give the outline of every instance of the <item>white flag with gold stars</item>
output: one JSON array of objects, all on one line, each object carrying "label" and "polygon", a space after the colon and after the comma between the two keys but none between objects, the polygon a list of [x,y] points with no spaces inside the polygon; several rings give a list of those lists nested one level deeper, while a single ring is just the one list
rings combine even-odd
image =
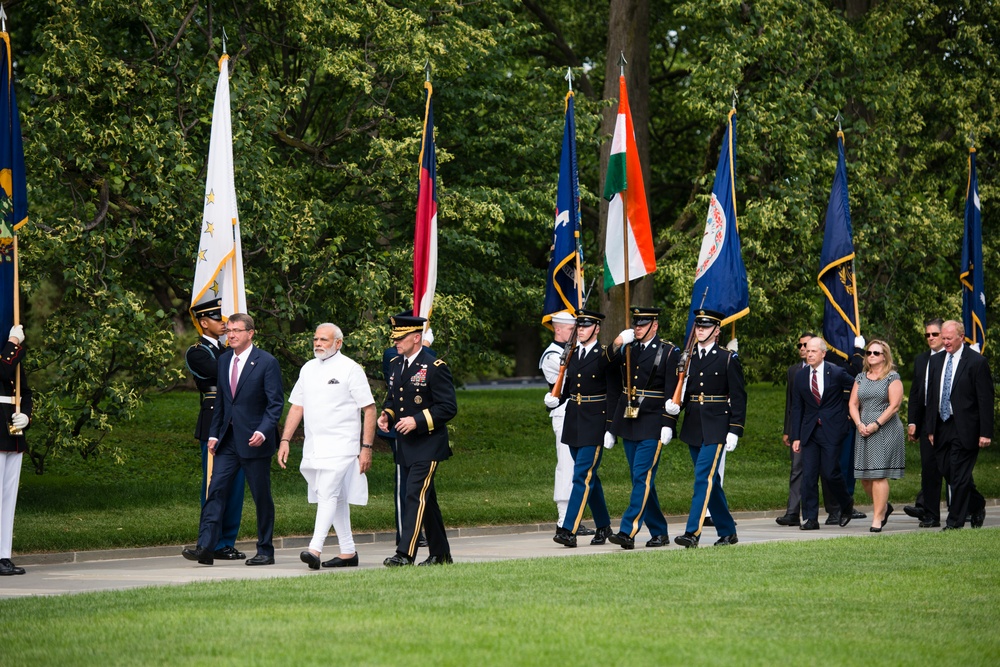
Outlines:
[{"label": "white flag with gold stars", "polygon": [[[219,62],[220,73],[215,97],[205,190],[204,208],[191,302],[192,306],[220,298],[224,322],[235,312],[247,312],[238,214],[234,180],[229,84],[228,56],[224,53]],[[197,321],[193,318],[196,328],[200,329]]]}]

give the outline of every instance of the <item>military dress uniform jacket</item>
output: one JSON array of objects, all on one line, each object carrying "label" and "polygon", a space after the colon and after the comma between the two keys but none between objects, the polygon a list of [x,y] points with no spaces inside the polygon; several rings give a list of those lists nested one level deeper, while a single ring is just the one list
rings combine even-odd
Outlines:
[{"label": "military dress uniform jacket", "polygon": [[[724,443],[729,432],[742,437],[745,422],[747,397],[741,364],[737,354],[714,344],[707,352],[704,359],[700,358],[698,346],[693,351],[686,379],[687,384],[682,402],[685,415],[680,433],[681,440],[691,446]],[[670,417],[667,426],[675,425],[677,416]]]},{"label": "military dress uniform jacket", "polygon": [[11,436],[7,427],[16,408],[12,401],[15,394],[15,383],[16,373],[20,374],[21,381],[20,386],[21,395],[20,412],[26,415],[30,418],[32,413],[32,393],[27,384],[25,371],[22,363],[25,355],[25,348],[8,340],[4,345],[0,358],[0,397],[4,397],[0,407],[0,416],[4,422],[0,426],[0,451],[7,452],[24,453],[27,449],[25,435]]},{"label": "military dress uniform jacket", "polygon": [[194,437],[202,442],[207,441],[212,420],[218,382],[218,358],[223,352],[222,348],[207,337],[202,336],[197,343],[188,348],[185,354],[185,362],[194,379],[200,394],[200,408],[195,430]]},{"label": "military dress uniform jacket", "polygon": [[590,447],[602,445],[604,434],[611,428],[611,413],[615,406],[611,402],[614,397],[614,384],[609,382],[609,359],[604,346],[594,345],[582,360],[579,356],[579,346],[571,355],[564,378],[564,386],[561,396],[566,405],[566,413],[561,441],[571,447]]},{"label": "military dress uniform jacket", "polygon": [[447,460],[451,455],[446,424],[457,414],[457,404],[452,375],[448,366],[444,360],[434,358],[426,349],[422,349],[407,369],[405,356],[400,355],[391,361],[387,395],[383,410],[389,415],[392,426],[401,418],[412,417],[416,420],[416,429],[406,434],[396,433],[396,464],[409,467],[418,462]]},{"label": "military dress uniform jacket", "polygon": [[632,343],[630,376],[633,395],[633,405],[638,406],[638,417],[626,419],[624,415],[628,402],[625,392],[625,365],[627,356],[625,346],[620,347],[617,352],[612,352],[612,346],[606,349],[613,368],[617,367],[621,372],[621,382],[615,385],[617,397],[611,402],[616,406],[612,413],[611,434],[628,440],[639,441],[659,438],[662,427],[673,425],[664,411],[665,400],[673,396],[677,380],[677,366],[681,351],[671,343],[665,342],[654,336],[645,347],[640,343]]}]

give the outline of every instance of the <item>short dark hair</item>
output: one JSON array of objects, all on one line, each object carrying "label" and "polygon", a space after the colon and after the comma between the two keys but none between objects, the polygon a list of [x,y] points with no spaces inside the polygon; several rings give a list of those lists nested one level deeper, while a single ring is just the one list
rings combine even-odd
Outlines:
[{"label": "short dark hair", "polygon": [[799,339],[806,338],[812,338],[816,336],[817,335],[811,332],[804,332],[806,333],[802,333],[799,337]]},{"label": "short dark hair", "polygon": [[932,318],[924,321],[924,327],[925,329],[930,326],[936,326],[939,328],[943,327],[944,320],[939,317],[935,318]]}]

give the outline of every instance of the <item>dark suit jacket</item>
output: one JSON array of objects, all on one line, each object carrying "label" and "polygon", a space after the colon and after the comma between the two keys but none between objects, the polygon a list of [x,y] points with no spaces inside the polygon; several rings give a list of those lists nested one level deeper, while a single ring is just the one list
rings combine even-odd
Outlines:
[{"label": "dark suit jacket", "polygon": [[[727,435],[731,433],[742,437],[746,415],[747,397],[741,364],[737,354],[717,345],[713,345],[702,360],[696,345],[689,365],[685,392],[682,402],[685,416],[680,433],[681,440],[691,446],[725,443]],[[675,425],[678,417],[672,416],[667,419],[667,426]],[[728,396],[728,400],[718,401],[720,397]]]},{"label": "dark suit jacket", "polygon": [[786,388],[786,397],[784,421],[783,431],[783,435],[789,435],[791,427],[792,404],[793,400],[794,383],[796,375],[805,365],[800,361],[788,367],[787,371]]},{"label": "dark suit jacket", "polygon": [[[220,356],[218,362],[218,388],[209,437],[218,439],[221,445],[230,437],[239,456],[243,458],[263,458],[273,456],[278,443],[278,424],[282,415],[284,398],[279,364],[273,356],[254,346],[241,372],[235,396],[230,391],[229,370],[234,351],[230,348]],[[250,447],[248,441],[256,430],[265,436],[265,442],[259,447]]]},{"label": "dark suit jacket", "polygon": [[[960,361],[954,369],[950,395],[954,421],[963,449],[979,449],[979,437],[993,438],[994,389],[989,367],[985,357],[963,344]],[[925,424],[928,434],[935,434],[941,421],[939,412],[941,380],[948,352],[932,356],[929,363],[928,395]]]},{"label": "dark suit jacket", "polygon": [[446,362],[436,358],[427,348],[423,348],[409,367],[405,367],[406,358],[400,355],[391,360],[384,411],[388,413],[392,425],[404,417],[414,417],[417,429],[406,434],[396,433],[396,463],[408,467],[418,462],[442,461],[452,456],[446,424],[457,414],[457,404],[452,375]]},{"label": "dark suit jacket", "polygon": [[216,342],[202,335],[197,343],[188,348],[185,354],[185,362],[194,379],[200,393],[200,407],[194,437],[200,441],[206,441],[208,437],[213,415],[218,383],[218,359],[224,350]]},{"label": "dark suit jacket", "polygon": [[792,399],[792,411],[789,438],[792,442],[800,440],[802,445],[810,442],[816,430],[818,420],[822,420],[824,428],[820,431],[827,439],[827,444],[839,444],[847,433],[850,423],[848,410],[849,396],[856,377],[839,366],[824,361],[822,367],[824,386],[821,402],[817,404],[811,391],[811,378],[812,368],[808,366],[799,370],[795,375]]},{"label": "dark suit jacket", "polygon": [[[927,349],[915,357],[914,364],[913,378],[908,398],[908,423],[916,425],[918,434],[926,433],[925,428],[926,413],[925,406],[927,395],[925,389],[925,378],[929,360],[932,358],[931,351]],[[942,350],[939,354],[947,354]]]},{"label": "dark suit jacket", "polygon": [[[662,397],[635,398],[639,409],[637,418],[625,419],[624,414],[627,403],[624,378],[613,385],[617,396],[610,399],[611,404],[617,406],[613,409],[611,434],[630,440],[658,439],[662,427],[670,424],[664,411],[665,400],[672,397],[677,382],[677,365],[681,351],[669,342],[663,342],[655,335],[644,349],[640,345],[633,345],[631,355],[631,377],[632,387],[638,390],[658,392]],[[612,365],[618,368],[623,377],[625,373],[626,350],[624,346],[611,353],[611,346],[606,350]],[[655,363],[659,354],[659,364]]]},{"label": "dark suit jacket", "polygon": [[[23,363],[25,352],[23,345],[17,345],[8,340],[4,343],[0,359],[0,395],[11,397],[15,396],[15,379],[19,373],[21,380],[21,397],[20,412],[31,418],[33,404],[32,393],[28,385]],[[16,436],[10,435],[7,427],[15,410],[15,405],[8,403],[0,403],[0,438],[0,451],[7,452],[27,452],[26,440],[24,434]],[[25,431],[30,427],[30,422]]]}]

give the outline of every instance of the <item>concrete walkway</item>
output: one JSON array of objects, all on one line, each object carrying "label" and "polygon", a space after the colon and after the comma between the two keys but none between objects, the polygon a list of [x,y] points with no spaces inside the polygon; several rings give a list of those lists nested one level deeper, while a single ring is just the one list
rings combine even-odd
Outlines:
[{"label": "concrete walkway", "polygon": [[[0,578],[0,598],[51,595],[237,579],[257,579],[304,576],[344,576],[363,568],[384,569],[381,562],[395,551],[392,533],[369,533],[355,535],[360,561],[359,568],[309,570],[299,559],[299,552],[307,548],[309,537],[288,537],[275,539],[276,563],[270,566],[246,567],[243,561],[218,561],[212,566],[199,565],[180,557],[182,546],[15,556],[14,563],[27,569],[27,575]],[[581,538],[579,547],[571,549],[553,543],[554,524],[533,524],[529,525],[454,529],[448,532],[455,563],[494,561],[541,557],[561,557],[621,553],[623,549],[612,544],[589,546],[589,538]],[[819,531],[806,531],[776,525],[776,512],[736,512],[739,545],[777,541],[825,539],[847,536],[863,536],[878,540],[881,536],[907,532],[941,530],[919,528],[917,520],[904,515],[900,503],[881,534],[870,533],[871,519],[854,520],[845,528],[822,525]],[[985,527],[1000,527],[1000,508],[995,500],[988,500]],[[668,517],[671,537],[681,534],[686,517]],[[701,548],[710,548],[717,537],[714,528],[705,528]],[[636,539],[637,550],[642,550],[648,536],[644,529]],[[337,554],[330,538],[324,560]],[[253,555],[254,543],[238,544],[241,550]],[[426,557],[426,548],[418,553],[418,561]],[[871,516],[871,508],[860,508]],[[676,550],[682,548],[672,544],[668,549]]]}]

